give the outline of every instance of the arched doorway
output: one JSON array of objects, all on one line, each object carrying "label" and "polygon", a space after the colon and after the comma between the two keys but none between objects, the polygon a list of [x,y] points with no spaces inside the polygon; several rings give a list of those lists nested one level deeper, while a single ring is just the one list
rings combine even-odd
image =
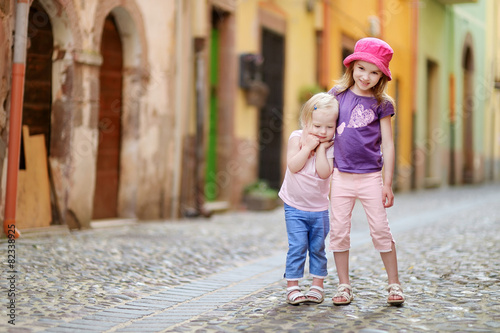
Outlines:
[{"label": "arched doorway", "polygon": [[466,45],[463,57],[462,67],[463,69],[463,102],[462,100],[463,108],[462,122],[463,134],[463,169],[462,171],[463,183],[473,183],[474,179],[474,160],[473,137],[473,133],[474,119],[473,115],[474,105],[473,80],[474,76],[473,53],[470,46]]},{"label": "arched doorway", "polygon": [[425,153],[425,187],[439,187],[441,183],[440,157],[441,155],[438,138],[436,138],[436,134],[439,129],[439,116],[440,100],[439,73],[440,71],[438,63],[430,59],[427,59],[426,72],[426,85],[427,89],[426,94],[426,130],[424,146],[423,148]]},{"label": "arched doorway", "polygon": [[96,178],[93,209],[93,219],[113,218],[118,216],[118,199],[120,168],[121,128],[122,103],[123,67],[123,55],[121,38],[113,15],[108,15],[104,24],[101,45],[101,53],[103,60],[100,70],[99,112],[98,129],[99,133],[96,168]]},{"label": "arched doorway", "polygon": [[52,215],[55,211],[52,207],[54,202],[51,198],[51,194],[47,160],[50,153],[52,106],[52,72],[53,38],[52,25],[48,15],[38,0],[35,0],[30,7],[28,19],[26,66],[25,74],[21,145],[18,179],[16,220],[18,229],[28,228],[45,227],[50,225],[54,219]]}]

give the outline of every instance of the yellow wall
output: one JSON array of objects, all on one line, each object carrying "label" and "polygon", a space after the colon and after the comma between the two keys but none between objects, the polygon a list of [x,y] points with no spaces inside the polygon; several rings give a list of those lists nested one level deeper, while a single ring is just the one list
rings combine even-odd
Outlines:
[{"label": "yellow wall", "polygon": [[[306,1],[272,0],[248,0],[238,2],[237,10],[236,53],[260,53],[260,43],[261,23],[259,17],[259,10],[268,10],[283,18],[286,22],[285,36],[284,121],[282,159],[284,168],[287,139],[291,131],[297,128],[300,109],[298,94],[302,87],[316,84],[316,49],[315,34],[318,18],[329,19],[322,25],[328,30],[323,32],[327,38],[327,45],[324,50],[328,61],[322,66],[326,74],[325,87],[330,88],[343,72],[342,57],[342,41],[348,38],[354,42],[361,38],[374,35],[377,29],[373,29],[374,18],[379,19],[379,38],[385,39],[394,49],[395,54],[390,66],[394,80],[389,84],[388,91],[391,96],[396,97],[396,79],[399,84],[397,119],[399,128],[397,140],[398,153],[397,160],[400,175],[398,179],[398,189],[403,190],[409,189],[411,181],[410,173],[411,163],[412,120],[411,19],[410,2],[402,0],[344,0],[317,2],[314,11],[306,11]],[[235,134],[238,139],[258,143],[258,111],[255,107],[246,105],[244,91],[238,88],[235,113]],[[396,126],[396,117],[392,123]]]},{"label": "yellow wall", "polygon": [[397,136],[398,154],[396,158],[398,166],[398,188],[401,190],[409,190],[411,185],[412,136],[413,120],[412,99],[414,95],[412,92],[412,72],[411,53],[412,47],[411,28],[410,24],[411,20],[411,10],[409,1],[391,0],[386,0],[383,12],[388,14],[382,14],[385,18],[383,32],[383,37],[392,47],[394,51],[394,56],[390,66],[393,76],[393,80],[389,85],[389,94],[396,98],[396,85],[394,84],[397,80],[399,85],[398,104],[398,109],[396,112],[399,128]]},{"label": "yellow wall", "polygon": [[342,63],[343,59],[341,55],[342,47],[342,37],[345,36],[355,40],[365,37],[370,35],[369,17],[377,15],[377,1],[349,0],[341,0],[339,1],[329,2],[327,6],[329,13],[328,19],[329,21],[329,57],[331,61],[329,65],[329,72],[331,76],[331,80],[332,84],[343,74],[343,67]]},{"label": "yellow wall", "polygon": [[[316,57],[315,34],[315,11],[307,12],[306,7],[306,1],[272,0],[262,1],[254,0],[238,1],[236,16],[237,27],[236,36],[236,55],[243,53],[261,53],[260,39],[262,23],[259,16],[259,10],[269,12],[285,20],[286,26],[283,36],[285,40],[284,89],[283,132],[282,161],[283,171],[285,166],[286,146],[290,133],[298,127],[298,119],[300,108],[298,93],[302,87],[315,84]],[[236,100],[235,135],[240,140],[247,140],[257,143],[259,126],[258,121],[258,114],[259,110],[252,106],[248,106],[245,100],[245,95],[243,89],[239,89]]]},{"label": "yellow wall", "polygon": [[[315,18],[313,13],[306,12],[305,8],[305,4],[298,1],[291,5],[284,6],[291,1],[282,0],[283,7],[289,10],[289,22],[286,36],[285,91],[284,127],[283,132],[283,142],[286,143],[291,132],[298,128],[298,120],[301,106],[298,97],[300,89],[305,86],[309,86],[315,84],[316,78],[316,58],[315,25]],[[287,150],[283,149],[284,153]]]},{"label": "yellow wall", "polygon": [[[237,28],[235,41],[236,43],[236,56],[243,53],[258,53],[260,48],[259,43],[259,31],[257,11],[258,1],[239,1],[236,12],[236,24]],[[247,105],[243,89],[238,89],[236,100],[235,113],[235,136],[249,140],[256,140],[258,134],[256,129],[258,125],[258,111],[256,107]]]}]

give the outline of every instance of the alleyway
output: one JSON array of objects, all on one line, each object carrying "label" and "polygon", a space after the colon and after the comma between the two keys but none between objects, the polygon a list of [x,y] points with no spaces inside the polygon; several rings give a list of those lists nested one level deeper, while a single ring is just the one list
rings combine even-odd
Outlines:
[{"label": "alleyway", "polygon": [[[9,332],[300,332],[500,332],[500,184],[490,184],[396,194],[395,206],[389,209],[391,227],[397,243],[400,276],[408,301],[401,307],[391,307],[386,304],[386,276],[380,257],[371,244],[361,206],[357,204],[353,217],[351,261],[351,275],[355,298],[350,306],[334,307],[331,300],[337,281],[331,253],[329,253],[330,276],[326,280],[326,298],[323,304],[292,306],[285,303],[285,284],[282,278],[287,245],[282,208],[269,212],[241,212],[216,215],[207,220],[200,219],[180,222],[151,222],[74,232],[59,232],[52,234],[27,234],[16,241],[15,325],[9,324],[8,294],[6,277],[1,285],[3,301],[0,331]],[[4,237],[2,249],[3,258],[7,258],[7,242]],[[302,284],[308,286],[308,278]]]}]

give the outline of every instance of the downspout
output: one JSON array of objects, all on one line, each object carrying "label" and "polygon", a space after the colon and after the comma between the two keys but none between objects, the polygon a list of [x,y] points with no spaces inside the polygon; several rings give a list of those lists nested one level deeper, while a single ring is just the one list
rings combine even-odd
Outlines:
[{"label": "downspout", "polygon": [[183,45],[181,44],[183,40],[182,35],[183,29],[181,28],[183,23],[182,16],[182,0],[176,0],[176,41],[177,45],[176,50],[176,69],[175,86],[177,90],[175,93],[175,108],[176,112],[175,116],[174,141],[174,159],[173,182],[173,196],[171,212],[171,218],[174,219],[179,216],[180,197],[182,161],[182,122],[184,109],[181,102],[183,87],[182,83],[183,79],[182,70],[183,66],[182,61]]},{"label": "downspout", "polygon": [[412,172],[411,175],[411,187],[412,189],[416,188],[416,167],[415,163],[416,143],[416,124],[417,102],[417,98],[418,70],[417,72],[418,64],[418,40],[419,36],[418,32],[419,28],[419,2],[414,2],[411,6],[411,70],[411,102],[412,128],[411,149],[412,153],[411,168]]},{"label": "downspout", "polygon": [[19,167],[22,118],[26,54],[28,17],[29,13],[29,5],[28,0],[17,0],[16,9],[14,44],[12,74],[11,103],[9,125],[8,158],[6,188],[5,214],[4,217],[4,231],[8,238],[18,238],[20,234],[15,225],[17,198],[18,173]]},{"label": "downspout", "polygon": [[195,53],[196,65],[195,63],[196,80],[195,84],[196,90],[196,135],[195,170],[195,207],[194,216],[210,217],[210,213],[204,207],[204,192],[203,188],[204,178],[204,171],[203,169],[205,156],[204,151],[204,120],[206,111],[205,108],[205,62],[204,53],[206,41],[205,38],[195,38]]},{"label": "downspout", "polygon": [[417,91],[417,79],[418,71],[417,73],[418,59],[418,42],[419,34],[418,36],[419,24],[419,3],[413,3],[411,10],[411,41],[412,39],[411,48],[411,86],[413,93],[411,94],[412,98],[411,105],[413,113],[416,113],[417,107],[417,97],[416,99]]},{"label": "downspout", "polygon": [[206,108],[205,88],[207,83],[205,75],[206,71],[206,57],[205,53],[209,29],[207,14],[208,14],[207,0],[198,0],[195,13],[195,19],[193,31],[194,50],[195,62],[194,66],[195,94],[196,105],[195,120],[196,127],[195,140],[195,150],[194,159],[195,163],[194,172],[194,180],[195,184],[194,191],[194,210],[184,212],[184,216],[197,217],[201,216],[206,217],[211,215],[204,207],[204,178],[205,152],[204,135]]}]

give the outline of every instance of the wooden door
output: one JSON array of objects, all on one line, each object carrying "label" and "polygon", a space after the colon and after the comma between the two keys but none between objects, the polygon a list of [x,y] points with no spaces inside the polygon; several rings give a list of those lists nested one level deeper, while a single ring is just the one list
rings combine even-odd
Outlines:
[{"label": "wooden door", "polygon": [[219,59],[219,30],[213,27],[211,34],[210,59],[210,94],[209,98],[210,104],[209,114],[208,139],[206,157],[205,184],[205,197],[208,201],[212,201],[217,198],[218,190],[216,181],[217,165],[217,161],[218,111],[218,101],[217,92],[219,71],[218,67]]},{"label": "wooden door", "polygon": [[29,228],[48,227],[54,219],[51,214],[55,211],[51,208],[50,188],[47,159],[50,149],[52,90],[52,64],[53,42],[52,28],[49,17],[39,2],[35,0],[30,7],[28,22],[28,46],[27,50],[22,122],[23,126],[21,139],[19,172],[16,220],[20,229]]},{"label": "wooden door", "polygon": [[462,119],[463,127],[463,154],[464,158],[463,169],[463,183],[474,183],[474,160],[473,137],[474,119],[473,115],[474,105],[474,87],[473,80],[474,76],[473,69],[473,64],[472,49],[467,48],[464,61],[463,76],[463,115]]},{"label": "wooden door", "polygon": [[259,134],[259,145],[260,149],[259,160],[259,179],[267,181],[272,188],[279,188],[281,181],[281,151],[283,119],[283,103],[284,86],[283,82],[284,74],[284,37],[270,30],[264,28],[262,31],[262,53],[264,60],[262,67],[262,71],[263,81],[269,86],[269,94],[265,105],[260,111]]},{"label": "wooden door", "polygon": [[439,82],[439,65],[435,62],[431,60],[427,60],[427,81],[426,85],[427,89],[426,94],[426,127],[425,125],[426,137],[425,144],[423,148],[425,153],[425,187],[433,187],[440,186],[441,178],[441,172],[440,167],[441,159],[439,143],[436,137],[436,134],[440,127],[439,121],[440,111],[440,106],[439,99],[440,95]]},{"label": "wooden door", "polygon": [[29,39],[27,53],[25,79],[23,110],[23,117],[22,124],[28,126],[31,135],[43,134],[45,138],[45,142],[47,154],[50,154],[50,145],[52,89],[51,85],[52,75],[52,64],[53,42],[52,27],[48,16],[37,0],[35,0],[30,8],[28,30],[28,37]]},{"label": "wooden door", "polygon": [[119,188],[120,155],[121,133],[122,73],[123,60],[121,39],[113,16],[107,16],[104,26],[101,45],[103,61],[100,71],[99,120],[98,124],[99,132],[99,139],[97,156],[96,177],[94,200],[93,219],[99,219],[117,217],[118,192]]}]

